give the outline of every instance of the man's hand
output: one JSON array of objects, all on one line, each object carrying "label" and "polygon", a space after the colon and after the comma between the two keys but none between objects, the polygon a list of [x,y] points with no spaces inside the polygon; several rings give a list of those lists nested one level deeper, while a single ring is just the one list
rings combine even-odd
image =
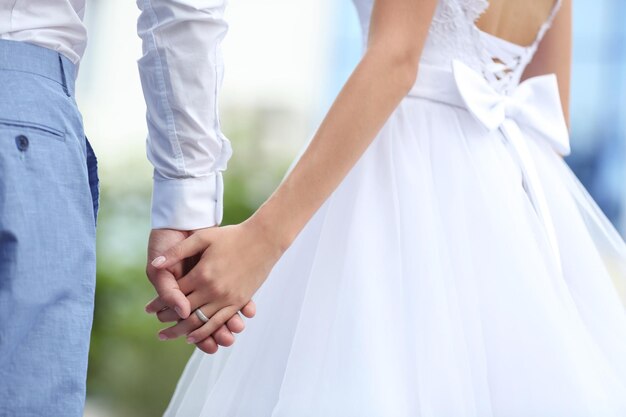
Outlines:
[{"label": "man's hand", "polygon": [[[188,258],[166,268],[158,269],[151,265],[150,261],[186,238],[190,236],[190,232],[167,229],[160,229],[151,231],[148,247],[148,262],[146,270],[147,275],[157,292],[159,302],[151,302],[146,307],[146,313],[156,313],[161,322],[176,321],[189,317],[191,311],[190,304],[186,296],[179,287],[177,280],[194,267],[198,259]],[[229,346],[234,342],[234,333],[238,333],[244,330],[244,324],[239,314],[235,313],[229,320],[201,343],[197,343],[198,348],[208,353],[216,353],[218,345]],[[255,313],[255,304],[251,301],[241,310],[245,316],[251,318]],[[166,336],[160,333],[160,339],[165,340]]]},{"label": "man's hand", "polygon": [[[182,241],[189,236],[189,232],[169,229],[156,229],[151,231],[149,239],[148,246],[146,273],[149,280],[151,282],[163,303],[162,308],[168,307],[174,310],[182,320],[190,315],[190,306],[189,302],[178,286],[177,279],[183,276],[185,272],[184,267],[185,265],[181,262],[159,270],[151,265],[149,262],[161,253]],[[152,310],[146,306],[146,312],[151,313],[157,312]]]},{"label": "man's hand", "polygon": [[[218,329],[236,312],[244,307],[265,280],[273,267],[283,253],[282,248],[268,238],[268,234],[258,225],[249,220],[239,225],[203,229],[195,232],[187,238],[169,249],[153,261],[153,265],[159,270],[167,270],[185,258],[201,254],[201,260],[183,277],[178,282],[181,291],[188,295],[191,310],[199,308],[210,320],[203,324],[194,314],[161,332],[168,338],[174,338],[186,335],[188,343],[201,343]],[[157,308],[159,300],[157,298],[149,308]]]}]

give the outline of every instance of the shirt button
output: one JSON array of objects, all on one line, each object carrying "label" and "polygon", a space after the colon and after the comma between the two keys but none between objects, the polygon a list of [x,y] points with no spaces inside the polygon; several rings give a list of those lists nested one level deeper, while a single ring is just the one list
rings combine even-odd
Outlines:
[{"label": "shirt button", "polygon": [[29,145],[29,141],[27,137],[24,135],[18,135],[15,139],[18,150],[22,151],[23,152],[27,150]]}]

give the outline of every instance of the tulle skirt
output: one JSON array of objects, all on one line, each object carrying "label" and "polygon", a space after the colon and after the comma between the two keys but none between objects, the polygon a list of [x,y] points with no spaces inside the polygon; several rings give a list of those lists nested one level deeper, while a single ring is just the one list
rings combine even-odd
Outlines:
[{"label": "tulle skirt", "polygon": [[367,151],[294,241],[255,296],[258,312],[232,346],[209,356],[196,349],[183,374],[165,416],[190,417],[345,417],[626,416],[626,315],[625,308],[626,246],[562,159],[549,146],[530,137],[526,138],[542,181],[555,226],[561,255],[560,268],[549,246],[543,226],[523,186],[522,172],[500,131],[487,132],[466,110],[425,99],[406,97]]}]

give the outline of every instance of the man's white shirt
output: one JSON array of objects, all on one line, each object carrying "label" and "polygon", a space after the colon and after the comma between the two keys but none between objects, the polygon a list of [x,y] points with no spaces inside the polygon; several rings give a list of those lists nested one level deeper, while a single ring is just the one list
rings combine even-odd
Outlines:
[{"label": "man's white shirt", "polygon": [[[226,0],[136,0],[140,11],[137,28],[143,47],[143,54],[138,63],[147,109],[148,136],[147,143],[147,155],[154,167],[154,183],[152,199],[152,227],[188,230],[217,225],[222,221],[223,187],[222,174],[232,153],[230,143],[221,132],[218,113],[218,96],[223,74],[223,63],[220,44],[228,28],[223,16]],[[85,0],[1,0],[0,5],[0,39],[28,42],[55,50],[66,56],[76,64],[80,61],[87,43],[87,34],[83,23]],[[115,22],[111,22],[110,28],[115,28]]]}]

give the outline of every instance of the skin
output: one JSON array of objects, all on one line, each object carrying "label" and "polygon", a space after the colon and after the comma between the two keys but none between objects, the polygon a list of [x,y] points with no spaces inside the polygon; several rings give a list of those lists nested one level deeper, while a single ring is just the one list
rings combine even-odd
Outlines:
[{"label": "skin", "polygon": [[[246,303],[263,283],[274,265],[311,217],[347,174],[368,147],[390,115],[414,84],[418,71],[419,60],[437,2],[436,0],[377,0],[374,4],[367,51],[340,93],[304,154],[290,174],[266,202],[247,220],[241,224],[201,230],[164,252],[156,259],[157,269],[168,269],[188,257],[200,255],[200,259],[192,270],[177,281],[181,291],[187,295],[191,309],[200,308],[211,319],[204,326],[193,315],[162,332],[168,339],[188,335],[188,342],[200,343],[216,331]],[[525,77],[553,72],[557,73],[565,110],[568,104],[570,40],[571,23],[570,0],[564,0],[563,8],[538,50],[537,57],[526,72]],[[148,307],[155,308],[163,303],[157,298]],[[559,62],[558,57],[567,57],[566,62]]]},{"label": "skin", "polygon": [[[146,274],[158,293],[161,301],[160,305],[153,305],[156,311],[146,305],[146,313],[157,313],[159,320],[163,322],[176,321],[189,315],[190,307],[186,296],[180,289],[177,281],[197,263],[197,259],[189,258],[183,261],[164,269],[156,269],[148,262],[146,269]],[[233,344],[235,340],[234,333],[239,333],[244,330],[244,324],[239,314],[235,313],[226,323],[216,330],[213,334],[196,345],[207,353],[215,353],[218,349],[218,345],[229,346]],[[164,229],[151,231],[148,244],[148,259],[152,260],[159,254],[190,236],[193,232]],[[251,301],[243,307],[241,311],[246,317],[251,318],[255,315],[256,309],[255,302]],[[181,312],[180,316],[173,308]]]},{"label": "skin", "polygon": [[500,0],[489,0],[489,5],[486,11],[477,20],[476,25],[482,30],[498,37],[519,45],[532,45],[540,28],[547,19],[556,3],[557,0],[530,0],[522,1]]},{"label": "skin", "polygon": [[555,17],[551,27],[546,33],[539,46],[533,59],[526,68],[521,80],[536,76],[553,73],[557,76],[560,97],[564,115],[569,127],[569,103],[572,53],[572,0],[562,0],[561,8]]},{"label": "skin", "polygon": [[[536,76],[553,73],[557,75],[560,97],[565,118],[569,126],[569,101],[571,70],[572,40],[572,0],[561,0],[561,6],[553,21],[551,26],[543,38],[532,60],[523,73],[522,80]],[[490,0],[488,9],[482,14],[476,24],[481,30],[519,45],[531,45],[535,40],[537,33],[552,11],[557,0],[534,0],[527,2],[504,0]],[[528,7],[528,3],[532,3],[532,7]]]}]

